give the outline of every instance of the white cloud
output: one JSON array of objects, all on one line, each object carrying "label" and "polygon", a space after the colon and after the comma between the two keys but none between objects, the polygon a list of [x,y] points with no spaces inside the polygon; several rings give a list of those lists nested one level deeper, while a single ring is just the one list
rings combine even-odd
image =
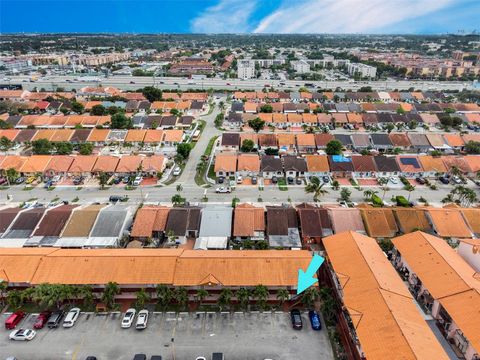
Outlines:
[{"label": "white cloud", "polygon": [[286,0],[281,7],[260,21],[254,32],[259,33],[362,33],[389,32],[388,27],[429,14],[442,9],[452,4],[456,0],[322,0],[304,0],[293,3]]},{"label": "white cloud", "polygon": [[216,5],[208,8],[202,13],[191,21],[191,30],[196,33],[241,33],[250,31],[249,20],[257,4],[256,0],[222,0]]}]

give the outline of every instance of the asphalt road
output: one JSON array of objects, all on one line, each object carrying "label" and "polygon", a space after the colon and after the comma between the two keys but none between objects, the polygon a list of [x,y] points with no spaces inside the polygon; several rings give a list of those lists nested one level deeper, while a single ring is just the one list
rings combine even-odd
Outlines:
[{"label": "asphalt road", "polygon": [[222,79],[212,78],[201,80],[196,80],[174,77],[163,77],[159,78],[126,76],[112,76],[108,78],[99,78],[101,82],[95,81],[80,81],[82,77],[69,75],[64,76],[56,75],[41,78],[34,82],[29,82],[30,76],[11,76],[7,82],[11,84],[21,84],[25,89],[42,88],[49,90],[61,87],[67,90],[78,89],[87,86],[97,86],[101,83],[104,87],[111,86],[126,90],[135,90],[147,86],[155,86],[162,89],[177,89],[181,90],[194,89],[226,89],[234,91],[239,89],[252,90],[262,90],[267,84],[277,89],[286,89],[293,90],[303,86],[307,83],[311,83],[317,88],[334,89],[338,87],[354,91],[364,86],[370,86],[375,90],[407,90],[411,87],[422,90],[457,90],[474,88],[471,82],[437,81],[394,81],[390,80],[384,81],[318,81],[272,80],[250,79],[246,80],[236,79]]},{"label": "asphalt road", "polygon": [[[200,356],[210,359],[212,352],[223,352],[227,360],[261,360],[268,359],[283,360],[292,359],[315,360],[333,360],[332,350],[325,330],[315,331],[311,329],[307,313],[302,313],[304,328],[298,331],[292,329],[289,314],[281,312],[251,313],[170,313],[150,313],[147,330],[138,331],[133,328],[120,329],[121,314],[111,314],[103,316],[82,313],[73,328],[42,329],[37,332],[37,336],[31,342],[17,342],[8,340],[9,331],[2,329],[0,336],[0,352],[2,359],[9,355],[21,359],[50,360],[82,360],[89,356],[95,356],[100,360],[131,360],[136,353],[145,353],[148,359],[153,355],[161,355],[164,360],[193,360]],[[31,328],[35,317],[31,315],[18,326]],[[5,321],[6,315],[2,315],[1,320]]]}]

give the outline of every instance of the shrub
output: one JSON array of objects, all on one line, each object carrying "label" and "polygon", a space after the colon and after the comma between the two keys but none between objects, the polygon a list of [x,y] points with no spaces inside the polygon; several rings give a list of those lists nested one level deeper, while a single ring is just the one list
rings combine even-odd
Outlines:
[{"label": "shrub", "polygon": [[381,198],[378,195],[374,194],[373,194],[371,198],[372,202],[374,206],[383,206],[383,202]]},{"label": "shrub", "polygon": [[403,196],[396,196],[395,201],[396,199],[397,206],[405,207],[409,207],[409,201]]}]

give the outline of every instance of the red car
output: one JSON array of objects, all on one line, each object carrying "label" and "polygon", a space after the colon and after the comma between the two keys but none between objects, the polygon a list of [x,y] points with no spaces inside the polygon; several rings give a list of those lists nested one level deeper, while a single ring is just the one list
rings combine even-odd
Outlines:
[{"label": "red car", "polygon": [[49,311],[45,311],[41,313],[37,316],[37,317],[34,324],[34,329],[42,329],[45,325],[47,322],[51,314],[51,312]]},{"label": "red car", "polygon": [[15,328],[25,316],[25,313],[21,311],[17,311],[9,316],[5,322],[5,326],[7,330],[11,330]]}]

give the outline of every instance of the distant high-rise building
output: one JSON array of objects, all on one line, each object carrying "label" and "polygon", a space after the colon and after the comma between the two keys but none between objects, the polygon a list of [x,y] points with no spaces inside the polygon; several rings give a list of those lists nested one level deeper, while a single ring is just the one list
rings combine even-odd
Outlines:
[{"label": "distant high-rise building", "polygon": [[238,60],[237,63],[237,74],[238,78],[243,79],[248,79],[255,78],[255,62],[252,60]]}]

